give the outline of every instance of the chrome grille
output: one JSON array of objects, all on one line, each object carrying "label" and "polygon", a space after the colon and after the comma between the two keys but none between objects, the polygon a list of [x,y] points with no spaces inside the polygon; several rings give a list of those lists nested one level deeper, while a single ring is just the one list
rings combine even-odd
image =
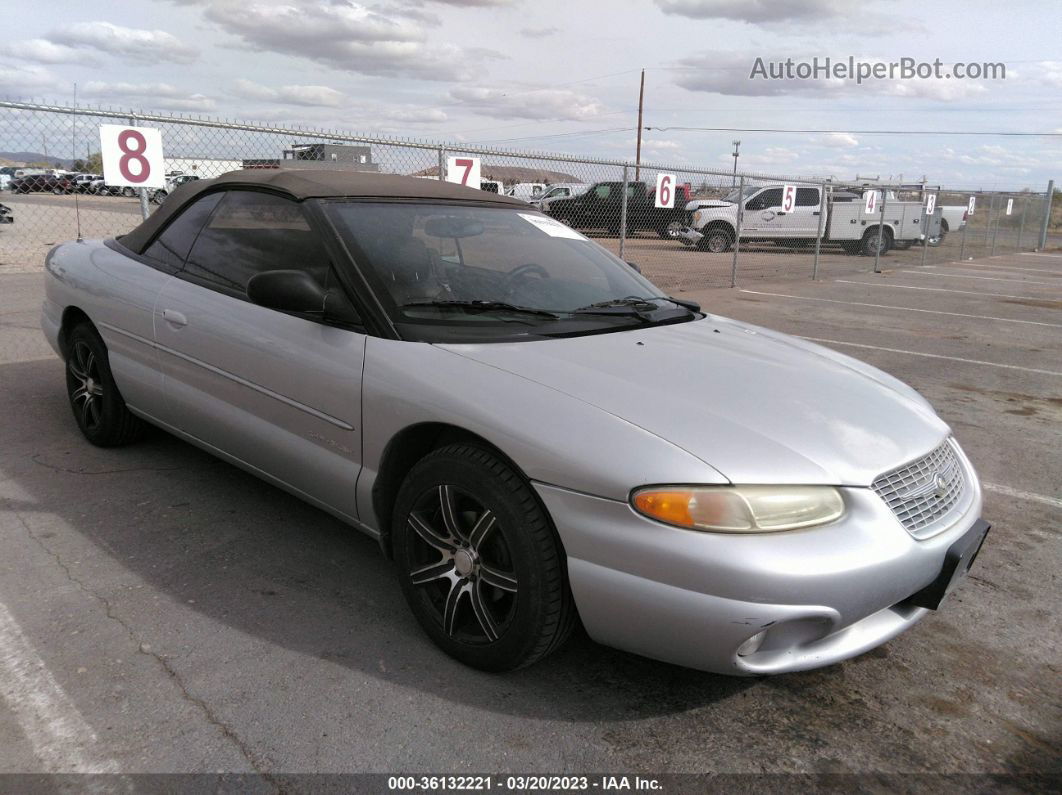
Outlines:
[{"label": "chrome grille", "polygon": [[929,529],[956,507],[966,490],[966,481],[963,467],[949,438],[928,454],[908,464],[879,476],[872,484],[872,488],[885,502],[908,532],[917,537],[924,537],[932,533]]}]

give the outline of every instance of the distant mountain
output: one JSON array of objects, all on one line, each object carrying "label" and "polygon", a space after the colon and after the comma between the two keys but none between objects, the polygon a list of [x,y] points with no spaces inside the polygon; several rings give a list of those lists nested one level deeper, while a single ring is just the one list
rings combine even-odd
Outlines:
[{"label": "distant mountain", "polygon": [[47,162],[51,167],[68,168],[72,167],[73,159],[57,157],[36,152],[14,152],[0,151],[0,159],[11,161],[15,163],[28,163]]}]

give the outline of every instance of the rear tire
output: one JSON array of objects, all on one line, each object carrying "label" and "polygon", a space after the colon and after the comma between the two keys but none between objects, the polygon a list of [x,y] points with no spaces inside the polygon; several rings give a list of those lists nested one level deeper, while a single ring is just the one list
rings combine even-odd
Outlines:
[{"label": "rear tire", "polygon": [[882,234],[879,229],[875,228],[867,231],[862,240],[862,253],[866,256],[875,256],[876,251],[880,251],[880,255],[885,255],[889,250],[891,246],[891,236],[887,230]]},{"label": "rear tire", "polygon": [[444,652],[470,666],[489,671],[505,671],[530,665],[558,648],[569,635],[577,615],[567,580],[564,552],[548,517],[524,479],[494,453],[470,444],[453,444],[430,453],[411,469],[397,495],[392,524],[394,557],[405,599],[421,627]]},{"label": "rear tire", "polygon": [[129,411],[114,381],[109,365],[107,350],[96,329],[90,323],[80,323],[72,329],[66,338],[66,382],[69,401],[78,427],[89,442],[99,447],[114,447],[132,443],[143,434],[147,424]]}]

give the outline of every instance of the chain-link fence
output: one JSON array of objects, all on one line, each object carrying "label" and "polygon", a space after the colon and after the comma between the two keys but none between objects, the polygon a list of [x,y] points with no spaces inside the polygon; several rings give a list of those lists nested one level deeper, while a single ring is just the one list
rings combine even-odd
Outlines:
[{"label": "chain-link fence", "polygon": [[[1059,232],[1051,215],[1051,192],[973,192],[930,184],[888,184],[763,174],[735,174],[683,165],[649,164],[353,135],[338,131],[106,110],[0,101],[0,148],[10,162],[0,163],[0,200],[15,222],[0,226],[0,272],[40,270],[49,247],[67,239],[112,237],[129,231],[183,182],[246,168],[320,168],[391,173],[434,179],[444,178],[451,157],[478,158],[481,189],[515,194],[636,265],[664,290],[679,291],[783,278],[808,278],[977,258],[1057,245]],[[167,175],[165,188],[138,191],[108,186],[101,175],[99,125],[120,124],[160,129]],[[930,199],[937,205],[931,217],[924,211]],[[666,180],[657,201],[658,177]]]}]

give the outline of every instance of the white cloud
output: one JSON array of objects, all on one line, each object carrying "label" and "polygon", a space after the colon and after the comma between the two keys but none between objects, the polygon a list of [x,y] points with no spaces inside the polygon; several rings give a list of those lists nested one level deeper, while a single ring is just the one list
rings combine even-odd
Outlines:
[{"label": "white cloud", "polygon": [[103,21],[75,23],[54,32],[49,37],[50,42],[77,48],[89,48],[131,60],[152,63],[167,61],[179,63],[190,63],[197,58],[199,52],[165,31],[128,28]]},{"label": "white cloud", "polygon": [[216,101],[200,93],[191,93],[167,83],[139,83],[90,81],[84,85],[84,94],[102,100],[135,100],[143,102],[153,109],[157,109],[190,112],[208,112],[216,110]]},{"label": "white cloud", "polygon": [[456,103],[475,110],[478,114],[499,118],[521,118],[545,120],[584,120],[600,114],[603,110],[602,104],[594,99],[565,89],[550,89],[527,91],[508,91],[503,89],[461,86],[450,90],[450,96]]},{"label": "white cloud", "polygon": [[206,16],[228,32],[240,37],[245,45],[256,50],[277,52],[315,60],[337,69],[377,76],[402,77],[444,81],[468,79],[478,71],[475,61],[492,56],[485,50],[465,50],[451,43],[430,41],[427,33],[399,9],[386,14],[387,8],[365,6],[354,2],[326,3],[315,0],[292,0],[281,4],[245,2],[241,0],[215,0],[207,7]]},{"label": "white cloud", "polygon": [[379,112],[380,116],[388,121],[401,122],[407,124],[421,124],[440,123],[448,120],[448,115],[439,108],[422,108],[415,106],[390,107]]},{"label": "white cloud", "polygon": [[26,97],[42,90],[48,91],[58,89],[61,85],[59,79],[45,68],[34,65],[8,65],[0,64],[0,94],[5,94],[9,96]]},{"label": "white cloud", "polygon": [[311,106],[338,107],[343,103],[345,98],[342,93],[329,87],[316,85],[287,85],[272,87],[263,85],[244,79],[237,79],[232,93],[242,97],[296,105]]},{"label": "white cloud", "polygon": [[1036,64],[1042,71],[1040,77],[1040,81],[1051,86],[1062,88],[1062,61],[1042,61]]},{"label": "white cloud", "polygon": [[529,38],[543,38],[551,36],[561,32],[560,28],[553,26],[541,27],[535,28],[527,27],[519,30],[520,35]]},{"label": "white cloud", "polygon": [[98,59],[95,55],[80,49],[60,44],[41,38],[35,38],[23,42],[18,45],[18,54],[19,58],[48,64],[75,63],[87,65],[94,65],[98,63]]},{"label": "white cloud", "polygon": [[820,140],[821,143],[828,146],[847,148],[858,147],[859,143],[858,139],[850,133],[844,132],[834,132],[824,135]]}]

